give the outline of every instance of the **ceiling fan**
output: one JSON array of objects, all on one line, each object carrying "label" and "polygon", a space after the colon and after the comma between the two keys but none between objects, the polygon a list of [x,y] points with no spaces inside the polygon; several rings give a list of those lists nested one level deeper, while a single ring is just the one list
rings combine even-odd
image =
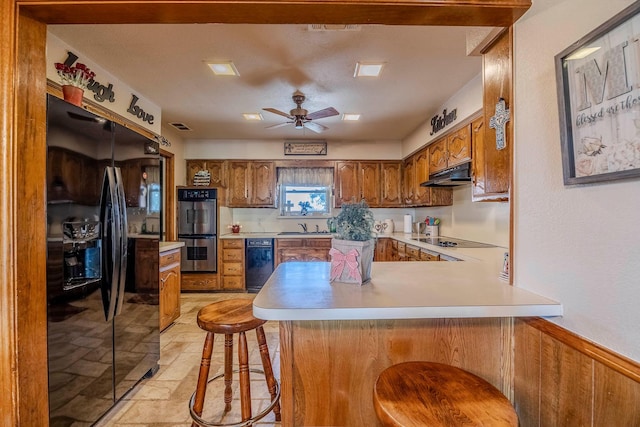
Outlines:
[{"label": "ceiling fan", "polygon": [[339,113],[335,108],[330,107],[310,113],[305,109],[302,108],[302,104],[305,100],[305,95],[301,92],[297,90],[293,95],[292,98],[297,108],[292,109],[289,114],[273,108],[263,108],[263,110],[286,117],[290,121],[267,127],[267,129],[271,129],[276,128],[290,124],[294,124],[296,129],[301,129],[305,128],[317,133],[320,133],[329,128],[318,123],[314,122],[314,120],[338,115]]}]

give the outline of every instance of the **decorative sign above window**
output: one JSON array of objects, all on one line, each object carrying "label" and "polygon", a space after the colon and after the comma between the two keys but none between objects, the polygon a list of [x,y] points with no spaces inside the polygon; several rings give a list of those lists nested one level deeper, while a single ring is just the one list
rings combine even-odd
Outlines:
[{"label": "decorative sign above window", "polygon": [[315,142],[299,142],[285,141],[284,146],[284,155],[327,155],[327,141]]}]

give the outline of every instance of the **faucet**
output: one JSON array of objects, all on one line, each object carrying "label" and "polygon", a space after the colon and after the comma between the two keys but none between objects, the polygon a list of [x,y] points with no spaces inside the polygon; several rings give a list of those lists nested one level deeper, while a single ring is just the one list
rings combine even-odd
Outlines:
[{"label": "faucet", "polygon": [[319,233],[320,232],[319,227],[319,225],[317,224],[315,225],[316,229],[316,233]]},{"label": "faucet", "polygon": [[298,226],[299,224],[302,228],[304,233],[305,233],[309,232],[307,230],[307,224],[305,223],[299,223]]}]

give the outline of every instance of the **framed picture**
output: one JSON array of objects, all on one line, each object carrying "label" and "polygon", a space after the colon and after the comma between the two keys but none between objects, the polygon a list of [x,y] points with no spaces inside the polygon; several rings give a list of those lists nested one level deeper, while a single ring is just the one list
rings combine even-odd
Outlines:
[{"label": "framed picture", "polygon": [[636,2],[560,53],[555,58],[560,121],[564,185],[598,182],[640,177],[640,2]]},{"label": "framed picture", "polygon": [[302,142],[284,141],[284,155],[327,155],[327,145],[326,141],[308,141]]}]

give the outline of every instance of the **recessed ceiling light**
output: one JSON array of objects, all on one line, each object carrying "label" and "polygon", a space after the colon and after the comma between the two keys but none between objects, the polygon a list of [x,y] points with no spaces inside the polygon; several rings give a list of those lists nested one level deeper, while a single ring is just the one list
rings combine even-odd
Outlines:
[{"label": "recessed ceiling light", "polygon": [[357,62],[354,74],[354,77],[378,77],[380,74],[385,63],[375,63]]},{"label": "recessed ceiling light", "polygon": [[584,48],[580,49],[569,56],[564,59],[566,60],[571,60],[582,59],[588,56],[592,53],[600,49],[600,47],[591,47],[587,48]]},{"label": "recessed ceiling light", "polygon": [[225,61],[223,62],[211,62],[207,64],[211,69],[215,75],[238,76],[240,75],[234,64],[230,61]]},{"label": "recessed ceiling light", "polygon": [[263,120],[263,116],[259,113],[243,113],[243,116],[245,120],[250,121],[261,121]]},{"label": "recessed ceiling light", "polygon": [[350,113],[344,113],[342,117],[342,120],[345,121],[357,121],[359,120],[361,115],[360,114]]}]

